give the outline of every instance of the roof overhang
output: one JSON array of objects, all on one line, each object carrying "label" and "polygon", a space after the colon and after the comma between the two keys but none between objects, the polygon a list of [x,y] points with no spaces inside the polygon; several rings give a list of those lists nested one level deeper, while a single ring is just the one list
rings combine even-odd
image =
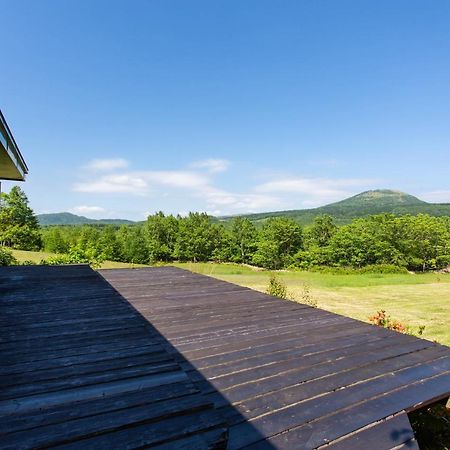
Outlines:
[{"label": "roof overhang", "polygon": [[0,112],[0,179],[19,181],[24,181],[25,177],[28,172],[28,168],[22,155],[7,124],[7,123],[1,111]]}]

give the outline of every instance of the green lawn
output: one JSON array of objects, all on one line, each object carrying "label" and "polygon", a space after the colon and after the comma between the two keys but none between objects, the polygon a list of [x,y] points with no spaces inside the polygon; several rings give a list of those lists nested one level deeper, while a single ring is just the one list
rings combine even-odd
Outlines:
[{"label": "green lawn", "polygon": [[[310,289],[310,294],[318,303],[319,307],[330,311],[366,321],[380,309],[386,310],[393,318],[413,327],[425,325],[424,338],[436,340],[450,346],[450,274],[427,273],[423,274],[363,274],[339,275],[300,271],[278,271],[277,275],[281,278],[295,298],[300,298],[306,284]],[[233,264],[195,263],[174,263],[175,266],[262,291],[266,290],[271,272]],[[42,252],[29,252],[13,250],[13,254],[20,261],[30,260],[37,263],[53,254]],[[105,261],[100,268],[120,268],[143,267],[138,265]]]}]

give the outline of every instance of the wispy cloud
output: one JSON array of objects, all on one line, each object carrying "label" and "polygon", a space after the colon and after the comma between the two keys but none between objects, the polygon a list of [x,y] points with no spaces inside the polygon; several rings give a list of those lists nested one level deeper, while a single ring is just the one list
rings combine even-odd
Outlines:
[{"label": "wispy cloud", "polygon": [[110,171],[118,169],[123,169],[129,167],[129,162],[122,158],[113,158],[109,159],[94,159],[89,162],[84,168],[88,170],[95,171]]},{"label": "wispy cloud", "polygon": [[254,193],[235,193],[209,186],[208,185],[199,195],[206,199],[207,207],[210,211],[214,211],[214,215],[222,215],[257,212],[270,209],[272,208],[279,209],[283,207],[283,203],[277,196]]},{"label": "wispy cloud", "polygon": [[148,183],[144,179],[134,175],[131,173],[126,173],[122,174],[112,174],[101,176],[100,178],[93,180],[88,180],[84,182],[75,184],[72,190],[79,192],[91,193],[112,194],[124,193],[136,195],[145,195],[148,190]]},{"label": "wispy cloud", "polygon": [[202,174],[190,171],[180,170],[178,171],[144,171],[128,172],[116,174],[110,174],[104,175],[94,180],[88,180],[82,183],[78,183],[74,185],[74,190],[78,192],[97,193],[110,194],[117,193],[121,193],[137,195],[146,195],[162,186],[184,189],[197,189],[208,185],[208,179]]},{"label": "wispy cloud", "polygon": [[[87,166],[85,182],[76,183],[73,187],[73,191],[96,194],[124,194],[140,196],[164,197],[170,201],[170,196],[183,194],[187,199],[192,198],[205,204],[205,210],[214,211],[214,214],[229,214],[251,212],[255,212],[271,208],[281,208],[283,205],[277,196],[254,192],[238,193],[216,187],[214,181],[215,174],[225,171],[230,165],[228,161],[223,159],[208,159],[190,164],[188,169],[174,170],[167,170],[129,171],[119,170],[119,164],[113,169],[114,164],[97,163],[101,160],[95,160]],[[93,176],[89,174],[91,167],[102,167],[104,171],[108,166],[111,173]]]},{"label": "wispy cloud", "polygon": [[203,205],[202,209],[217,215],[224,215],[296,208],[307,208],[321,205],[347,197],[367,188],[373,187],[376,180],[350,178],[340,179],[285,176],[267,174],[266,181],[244,191],[229,190],[217,186],[216,175],[228,169],[230,164],[226,159],[208,159],[192,163],[186,169],[172,170],[150,170],[136,171],[124,170],[124,165],[100,163],[98,161],[118,161],[116,160],[93,160],[87,167],[101,167],[104,171],[108,167],[109,173],[92,174],[90,170],[85,171],[85,181],[73,185],[73,191],[96,194],[123,194],[165,199],[167,205],[171,205],[171,198],[185,199],[186,205],[192,204]]},{"label": "wispy cloud", "polygon": [[425,192],[419,195],[419,198],[426,201],[436,203],[450,203],[450,190],[437,190],[433,191]]},{"label": "wispy cloud", "polygon": [[343,179],[317,178],[297,177],[289,177],[285,178],[277,178],[261,184],[255,187],[255,191],[261,193],[274,194],[272,193],[282,194],[287,197],[295,195],[297,199],[297,205],[301,204],[304,207],[311,207],[342,199],[358,192],[362,189],[366,189],[375,185],[378,180],[368,179],[355,179],[351,178]]},{"label": "wispy cloud", "polygon": [[194,169],[203,169],[211,173],[218,173],[226,171],[230,165],[230,161],[223,159],[204,159],[206,160],[196,161],[189,166]]},{"label": "wispy cloud", "polygon": [[69,211],[75,214],[88,215],[94,215],[104,213],[107,211],[105,209],[99,206],[98,206],[79,205],[81,206],[76,206],[70,209]]}]

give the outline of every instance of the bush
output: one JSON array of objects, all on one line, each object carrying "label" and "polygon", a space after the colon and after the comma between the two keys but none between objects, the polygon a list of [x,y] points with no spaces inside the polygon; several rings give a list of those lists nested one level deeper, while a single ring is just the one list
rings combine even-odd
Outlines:
[{"label": "bush", "polygon": [[360,273],[370,273],[391,274],[406,274],[410,272],[404,267],[398,266],[390,264],[372,264],[374,265],[369,265],[357,270]]},{"label": "bush", "polygon": [[424,325],[419,326],[416,333],[409,325],[405,325],[398,321],[393,319],[387,314],[385,310],[379,310],[375,316],[369,317],[369,321],[375,325],[383,327],[400,333],[419,336],[423,334],[425,327]]},{"label": "bush", "polygon": [[307,269],[310,271],[322,273],[342,275],[365,274],[409,274],[408,270],[404,267],[394,265],[386,264],[373,264],[361,268],[343,267],[317,266],[313,266]]},{"label": "bush", "polygon": [[266,291],[267,294],[270,295],[284,299],[288,298],[287,288],[285,284],[281,281],[275,275],[271,275],[269,282],[269,285]]},{"label": "bush", "polygon": [[104,260],[101,255],[97,255],[95,251],[83,250],[78,246],[72,246],[68,254],[54,256],[42,261],[41,260],[41,264],[53,265],[76,264],[88,264],[95,268],[99,267]]},{"label": "bush", "polygon": [[318,305],[317,299],[314,298],[311,293],[311,289],[309,285],[305,283],[303,286],[301,297],[301,303],[314,307],[317,307]]},{"label": "bush", "polygon": [[2,248],[0,248],[0,266],[8,266],[18,264],[17,260],[14,257],[10,251]]}]

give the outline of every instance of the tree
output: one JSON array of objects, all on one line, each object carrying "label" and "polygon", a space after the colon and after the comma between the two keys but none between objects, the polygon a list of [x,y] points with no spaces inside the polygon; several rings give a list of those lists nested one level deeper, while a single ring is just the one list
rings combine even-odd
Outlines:
[{"label": "tree", "polygon": [[116,261],[120,260],[120,246],[117,240],[116,235],[116,229],[113,225],[108,225],[102,229],[100,235],[100,239],[97,246],[103,258],[107,260]]},{"label": "tree", "polygon": [[147,249],[145,237],[142,226],[138,226],[134,225],[132,226],[122,225],[117,234],[117,238],[120,246],[121,260],[125,262],[144,264],[148,263],[148,249]]},{"label": "tree", "polygon": [[337,231],[337,226],[333,222],[333,218],[329,215],[325,214],[317,217],[314,219],[314,223],[308,231],[308,236],[310,243],[319,247],[323,247],[327,245],[332,237]]},{"label": "tree", "polygon": [[218,228],[211,223],[209,216],[205,213],[189,213],[188,217],[179,219],[179,231],[176,245],[175,254],[180,260],[197,262],[198,261],[207,261],[212,259],[214,250],[220,247],[220,232]]},{"label": "tree", "polygon": [[48,227],[42,235],[43,245],[45,249],[50,252],[57,253],[66,253],[69,251],[70,245],[64,238],[60,227]]},{"label": "tree", "polygon": [[405,216],[398,219],[401,224],[403,231],[400,243],[401,249],[404,253],[410,268],[415,270],[419,269],[423,271],[430,269],[439,268],[448,264],[450,252],[450,240],[449,223],[447,218],[433,217],[424,214],[420,214],[416,216]]},{"label": "tree", "polygon": [[231,235],[232,243],[236,250],[235,258],[236,262],[246,263],[250,262],[253,255],[256,249],[257,232],[256,228],[250,220],[246,218],[238,217],[232,220]]},{"label": "tree", "polygon": [[395,216],[386,214],[387,215],[377,215],[354,220],[351,224],[340,227],[330,241],[329,246],[330,263],[340,266],[349,266],[359,268],[366,265],[377,264],[392,264],[401,265],[404,263],[401,252],[397,248],[393,239],[393,233],[395,229],[392,222]]},{"label": "tree", "polygon": [[159,212],[153,215],[148,216],[146,224],[144,226],[144,230],[147,242],[149,255],[149,259],[151,262],[162,261],[169,261],[173,259],[177,239],[178,227],[178,221],[173,215],[165,216],[163,212]]},{"label": "tree", "polygon": [[1,193],[0,216],[0,241],[2,245],[24,250],[39,250],[42,245],[38,220],[33,211],[28,205],[29,203],[27,196],[18,186],[14,186],[9,193]]},{"label": "tree", "polygon": [[288,266],[292,261],[293,256],[302,248],[303,240],[302,227],[291,219],[281,217],[279,218],[271,218],[266,221],[259,235],[257,250],[253,257],[253,262],[257,265],[271,269],[279,269]]}]

